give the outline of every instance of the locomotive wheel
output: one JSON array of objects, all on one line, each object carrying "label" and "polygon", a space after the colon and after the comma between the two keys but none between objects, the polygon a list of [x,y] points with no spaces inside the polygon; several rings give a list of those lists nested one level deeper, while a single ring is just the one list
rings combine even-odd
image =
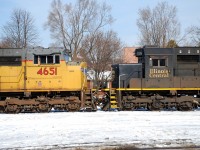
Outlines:
[{"label": "locomotive wheel", "polygon": [[131,102],[122,102],[122,106],[123,106],[122,110],[131,111],[131,110],[135,110],[136,108],[136,104]]},{"label": "locomotive wheel", "polygon": [[39,104],[38,109],[37,107],[37,112],[41,112],[45,113],[46,112],[50,112],[52,108],[49,104]]},{"label": "locomotive wheel", "polygon": [[8,104],[5,109],[5,113],[20,113],[21,111],[19,107],[18,109],[18,105],[12,104]]},{"label": "locomotive wheel", "polygon": [[54,110],[57,111],[64,111],[66,110],[62,107],[54,107]]},{"label": "locomotive wheel", "polygon": [[183,102],[179,103],[178,110],[183,111],[189,111],[193,109],[193,107],[192,102],[186,101],[187,102]]},{"label": "locomotive wheel", "polygon": [[152,109],[152,105],[151,104],[147,104],[147,110],[151,111]]},{"label": "locomotive wheel", "polygon": [[66,102],[68,102],[66,106],[66,109],[69,111],[73,111],[71,112],[78,111],[79,111],[81,106],[81,102],[78,97],[74,96],[70,96],[67,100],[69,100]]},{"label": "locomotive wheel", "polygon": [[32,108],[31,113],[36,113],[37,111],[37,109],[33,109]]},{"label": "locomotive wheel", "polygon": [[163,103],[158,100],[153,100],[152,104],[147,108],[150,110],[161,110],[163,107]]},{"label": "locomotive wheel", "polygon": [[4,113],[5,111],[5,110],[4,106],[0,106],[0,113]]},{"label": "locomotive wheel", "polygon": [[121,109],[125,111],[131,111],[136,109],[126,108]]},{"label": "locomotive wheel", "polygon": [[177,108],[177,104],[174,102],[169,102],[165,105],[164,109],[170,110],[176,108]]},{"label": "locomotive wheel", "polygon": [[79,111],[81,106],[80,103],[74,102],[70,102],[67,106],[67,110],[71,112],[78,111]]},{"label": "locomotive wheel", "polygon": [[137,109],[135,103],[133,103],[132,106],[132,110],[136,110]]}]

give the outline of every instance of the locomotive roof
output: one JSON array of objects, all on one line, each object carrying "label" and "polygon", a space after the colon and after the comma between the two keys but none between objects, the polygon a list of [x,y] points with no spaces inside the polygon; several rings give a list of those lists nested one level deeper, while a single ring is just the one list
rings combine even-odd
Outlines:
[{"label": "locomotive roof", "polygon": [[7,49],[0,49],[0,56],[21,56],[21,55],[23,51],[23,49],[19,49],[15,48],[10,49],[6,48]]},{"label": "locomotive roof", "polygon": [[153,47],[155,48],[144,48],[144,54],[147,55],[153,55],[151,54],[158,55],[173,55],[174,54],[173,49],[174,48],[157,48]]},{"label": "locomotive roof", "polygon": [[174,48],[175,53],[178,55],[200,55],[200,47],[177,47],[179,48]]},{"label": "locomotive roof", "polygon": [[34,48],[25,48],[27,49],[19,48],[8,48],[0,49],[0,56],[21,56],[26,53],[29,53],[39,55],[45,55],[57,53],[62,53],[65,49],[60,47],[56,47],[44,48],[40,47],[36,47]]},{"label": "locomotive roof", "polygon": [[64,48],[58,47],[44,48],[41,47],[37,48],[27,49],[28,54],[29,53],[32,53],[38,55],[46,55],[56,53],[62,53],[64,50]]},{"label": "locomotive roof", "polygon": [[182,47],[170,48],[166,48],[150,47],[146,47],[138,49],[135,52],[137,57],[137,55],[139,56],[143,56],[140,54],[147,55],[200,55],[200,47]]}]

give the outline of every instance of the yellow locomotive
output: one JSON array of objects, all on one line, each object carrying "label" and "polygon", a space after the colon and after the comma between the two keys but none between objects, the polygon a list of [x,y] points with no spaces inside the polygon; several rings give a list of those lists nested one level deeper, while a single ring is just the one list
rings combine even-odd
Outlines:
[{"label": "yellow locomotive", "polygon": [[7,113],[18,113],[23,111],[26,112],[48,112],[53,108],[57,110],[77,111],[85,107],[91,107],[91,109],[95,109],[94,103],[92,103],[91,96],[90,92],[87,92],[87,78],[86,76],[87,66],[85,62],[74,62],[70,60],[70,56],[68,51],[62,48],[48,48],[36,47],[38,48],[14,49],[0,49],[0,111]]}]

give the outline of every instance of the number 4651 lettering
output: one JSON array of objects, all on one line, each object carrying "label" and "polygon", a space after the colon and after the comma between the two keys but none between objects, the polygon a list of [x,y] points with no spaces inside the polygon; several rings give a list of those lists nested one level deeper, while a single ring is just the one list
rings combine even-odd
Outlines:
[{"label": "number 4651 lettering", "polygon": [[57,75],[57,68],[55,67],[48,67],[50,68],[44,67],[46,68],[40,68],[37,73],[37,74],[42,75]]}]

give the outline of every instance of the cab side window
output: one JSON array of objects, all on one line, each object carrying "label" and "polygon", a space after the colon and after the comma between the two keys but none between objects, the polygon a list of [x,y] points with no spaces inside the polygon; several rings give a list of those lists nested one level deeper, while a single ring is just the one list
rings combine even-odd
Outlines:
[{"label": "cab side window", "polygon": [[55,62],[53,63],[57,64],[60,64],[60,56],[59,55],[55,55]]},{"label": "cab side window", "polygon": [[47,64],[60,64],[60,55],[34,55],[34,64],[44,64],[42,65]]},{"label": "cab side window", "polygon": [[166,57],[166,59],[161,58],[163,59],[151,58],[150,56],[149,62],[149,66],[158,67],[166,67],[168,62]]}]

